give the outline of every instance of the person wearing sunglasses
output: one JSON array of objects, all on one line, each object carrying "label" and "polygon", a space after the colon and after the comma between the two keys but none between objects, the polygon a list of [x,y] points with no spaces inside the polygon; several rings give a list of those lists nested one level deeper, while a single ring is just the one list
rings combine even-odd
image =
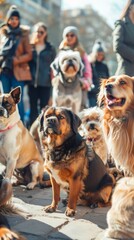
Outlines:
[{"label": "person wearing sunglasses", "polygon": [[29,83],[28,88],[29,97],[30,103],[30,126],[38,116],[42,108],[49,104],[48,103],[50,98],[51,92],[51,71],[50,66],[51,62],[55,59],[56,53],[54,46],[47,40],[48,38],[47,29],[46,25],[42,22],[39,22],[33,26],[33,31],[31,35],[32,54],[33,56],[32,60],[30,62],[30,68],[32,76],[32,81]]},{"label": "person wearing sunglasses", "polygon": [[20,116],[22,121],[24,121],[24,109],[23,96],[25,81],[31,80],[31,76],[30,69],[28,63],[31,60],[32,56],[32,52],[29,40],[29,30],[30,30],[28,26],[20,25],[21,19],[20,13],[18,9],[15,5],[12,5],[9,9],[6,15],[6,18],[4,23],[2,23],[0,30],[0,68],[1,70],[0,79],[2,83],[4,93],[9,93],[12,89],[18,86],[21,86],[21,100],[19,104],[18,105]]},{"label": "person wearing sunglasses", "polygon": [[86,108],[89,106],[88,103],[88,98],[87,93],[90,89],[92,85],[92,71],[91,66],[88,60],[88,57],[82,45],[79,40],[79,35],[77,27],[73,26],[67,26],[63,31],[63,39],[60,44],[59,49],[60,51],[65,50],[66,50],[70,49],[75,51],[79,51],[82,61],[85,67],[83,72],[83,76],[81,80],[82,87],[83,93],[83,97],[82,102],[81,109]]}]

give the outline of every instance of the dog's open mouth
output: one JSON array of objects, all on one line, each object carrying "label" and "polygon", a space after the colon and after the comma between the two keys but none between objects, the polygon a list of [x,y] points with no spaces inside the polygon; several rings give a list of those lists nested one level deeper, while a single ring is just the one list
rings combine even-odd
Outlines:
[{"label": "dog's open mouth", "polygon": [[55,127],[48,126],[47,128],[46,126],[45,133],[46,134],[53,134],[60,135],[61,133],[61,131]]},{"label": "dog's open mouth", "polygon": [[67,72],[70,67],[74,69],[75,72],[76,70],[75,65],[73,64],[68,64],[65,70]]},{"label": "dog's open mouth", "polygon": [[123,106],[125,103],[126,99],[124,98],[116,98],[112,95],[111,94],[107,94],[106,99],[107,97],[107,103],[109,107],[119,106]]}]

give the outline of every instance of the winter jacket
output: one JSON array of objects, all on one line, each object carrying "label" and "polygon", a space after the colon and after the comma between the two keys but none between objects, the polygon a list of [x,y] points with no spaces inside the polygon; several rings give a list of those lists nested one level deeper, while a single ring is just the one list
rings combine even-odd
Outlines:
[{"label": "winter jacket", "polygon": [[116,73],[116,75],[125,74],[129,75],[130,76],[134,76],[134,25],[131,21],[127,15],[123,20],[120,20],[116,21],[115,26],[115,28],[113,32],[113,49],[116,54],[117,58],[118,65]]},{"label": "winter jacket", "polygon": [[[31,76],[30,69],[28,63],[31,59],[32,58],[32,54],[31,47],[29,43],[29,28],[26,26],[20,26],[20,34],[16,35],[16,37],[18,40],[19,38],[17,47],[13,56],[8,56],[12,58],[13,70],[13,72],[17,80],[20,81],[31,80]],[[3,28],[1,28],[0,44],[0,48],[2,48],[3,42],[6,42],[10,36],[10,32],[7,26],[3,26]]]},{"label": "winter jacket", "polygon": [[56,55],[56,52],[54,47],[48,42],[46,42],[46,45],[44,49],[38,55],[34,45],[32,47],[32,53],[33,57],[31,61],[30,62],[30,68],[32,76],[32,81],[28,84],[35,86],[33,87],[41,86],[46,87],[50,87],[51,85],[51,72],[50,65],[54,59]]},{"label": "winter jacket", "polygon": [[101,78],[109,78],[109,72],[108,68],[106,64],[102,62],[97,61],[91,64],[93,76],[93,81],[94,87],[89,93],[89,94],[96,93],[96,95],[99,91],[100,86],[100,82]]}]

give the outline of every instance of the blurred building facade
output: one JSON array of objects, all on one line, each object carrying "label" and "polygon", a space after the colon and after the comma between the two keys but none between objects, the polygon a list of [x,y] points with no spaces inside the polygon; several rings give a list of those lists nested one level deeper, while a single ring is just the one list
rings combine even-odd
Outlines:
[{"label": "blurred building facade", "polygon": [[74,9],[66,10],[62,12],[62,31],[66,26],[70,25],[74,25],[79,29],[79,33],[80,39],[87,53],[90,54],[92,50],[93,45],[96,39],[100,39],[102,42],[106,51],[106,60],[109,66],[111,75],[112,74],[114,74],[116,66],[116,62],[115,55],[113,52],[112,41],[112,33],[113,29],[107,24],[106,19],[101,16],[89,5],[82,9]]},{"label": "blurred building facade", "polygon": [[61,11],[61,0],[0,0],[0,19],[2,23],[3,19],[4,21],[5,15],[10,5],[16,5],[19,9],[22,19],[22,24],[26,24],[30,26],[31,27],[36,23],[40,21],[43,21],[48,27],[48,33],[50,40],[51,41],[52,41],[55,46],[58,46],[60,39],[59,40],[60,34],[56,33],[59,33],[61,28],[60,23],[61,23],[60,19]]}]

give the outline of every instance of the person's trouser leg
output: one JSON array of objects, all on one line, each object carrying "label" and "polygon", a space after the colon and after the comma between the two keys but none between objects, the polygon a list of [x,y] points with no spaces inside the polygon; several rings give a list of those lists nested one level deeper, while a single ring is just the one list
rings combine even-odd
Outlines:
[{"label": "person's trouser leg", "polygon": [[41,110],[41,109],[45,107],[47,104],[48,106],[49,98],[50,100],[51,91],[51,87],[39,87],[38,90],[38,96],[40,100],[40,112]]},{"label": "person's trouser leg", "polygon": [[28,89],[29,98],[30,106],[30,125],[33,123],[38,116],[38,95],[37,93],[38,89],[33,86],[30,86],[29,84]]},{"label": "person's trouser leg", "polygon": [[11,82],[11,78],[8,74],[2,73],[0,75],[0,80],[2,84],[4,94],[5,93],[9,93],[11,90],[12,86]]}]

